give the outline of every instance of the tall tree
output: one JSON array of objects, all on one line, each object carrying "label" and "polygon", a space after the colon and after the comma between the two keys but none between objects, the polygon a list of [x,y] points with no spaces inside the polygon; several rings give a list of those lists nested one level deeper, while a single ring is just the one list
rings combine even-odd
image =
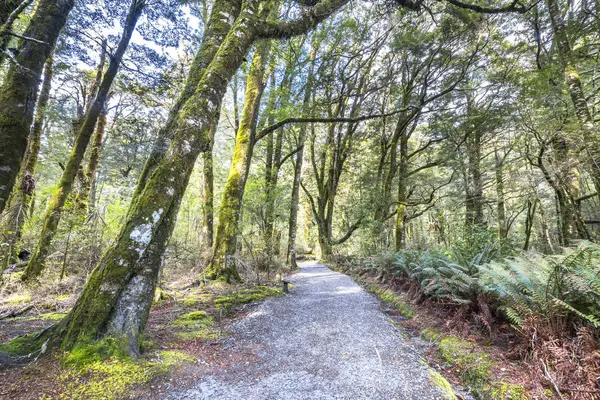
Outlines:
[{"label": "tall tree", "polygon": [[37,98],[40,79],[44,65],[50,54],[74,4],[74,0],[40,0],[27,28],[23,35],[26,39],[22,39],[19,44],[18,53],[8,70],[0,88],[0,214],[7,205],[9,196],[12,191],[20,169],[21,163],[27,148],[27,143]]},{"label": "tall tree", "polygon": [[50,246],[58,227],[65,202],[71,192],[76,177],[80,169],[86,150],[99,118],[103,111],[110,89],[120,67],[124,55],[134,31],[138,20],[146,4],[145,0],[132,0],[123,28],[123,32],[116,50],[112,56],[107,70],[103,75],[102,80],[95,95],[93,102],[84,116],[83,121],[77,133],[71,154],[63,172],[62,176],[50,202],[46,213],[38,244],[22,275],[22,280],[27,281],[37,277],[43,270]]}]

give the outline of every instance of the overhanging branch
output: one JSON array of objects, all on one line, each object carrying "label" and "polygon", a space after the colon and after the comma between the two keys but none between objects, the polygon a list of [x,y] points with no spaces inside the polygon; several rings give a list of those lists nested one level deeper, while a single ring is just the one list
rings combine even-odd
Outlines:
[{"label": "overhanging branch", "polygon": [[514,12],[518,13],[523,14],[530,10],[534,6],[526,7],[525,5],[521,4],[519,0],[513,0],[509,5],[502,7],[497,8],[491,7],[485,7],[473,4],[467,3],[457,0],[445,0],[449,3],[457,7],[474,11],[481,13],[490,14],[496,14]]},{"label": "overhanging branch", "polygon": [[408,110],[406,108],[383,114],[378,114],[361,116],[354,118],[347,117],[333,118],[320,117],[294,118],[287,118],[263,129],[256,134],[255,138],[255,142],[257,142],[264,137],[283,126],[293,123],[331,123],[335,122],[346,123],[355,123],[367,120],[388,117]]}]

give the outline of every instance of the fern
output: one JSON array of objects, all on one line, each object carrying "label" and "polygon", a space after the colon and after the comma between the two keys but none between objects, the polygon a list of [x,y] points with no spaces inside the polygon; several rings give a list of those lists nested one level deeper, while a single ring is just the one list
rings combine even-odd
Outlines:
[{"label": "fern", "polygon": [[600,285],[600,246],[582,241],[576,249],[566,249],[564,255],[546,256],[539,254],[527,254],[497,262],[491,262],[479,268],[487,290],[496,294],[504,305],[502,309],[509,320],[516,325],[522,325],[525,319],[535,317],[550,321],[565,317],[600,327],[600,295],[598,289]]}]

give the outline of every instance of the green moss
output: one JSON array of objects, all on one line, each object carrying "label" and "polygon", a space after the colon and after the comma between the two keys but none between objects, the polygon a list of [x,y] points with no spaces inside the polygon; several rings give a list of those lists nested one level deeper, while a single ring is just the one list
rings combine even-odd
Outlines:
[{"label": "green moss", "polygon": [[372,284],[367,286],[367,290],[377,296],[381,300],[394,306],[397,312],[404,318],[409,319],[413,317],[414,313],[410,305],[403,301],[402,298],[391,291],[387,290]]},{"label": "green moss", "polygon": [[81,368],[89,364],[100,362],[108,359],[119,360],[130,360],[129,354],[127,350],[127,341],[123,338],[107,337],[101,340],[83,344],[80,344],[73,348],[64,360],[64,365]]},{"label": "green moss", "polygon": [[31,302],[31,294],[27,293],[25,294],[14,295],[5,300],[3,303],[8,304],[14,306],[25,304]]},{"label": "green moss", "polygon": [[489,355],[483,352],[474,350],[474,346],[469,342],[454,336],[447,336],[440,341],[438,349],[438,354],[441,359],[457,368],[457,372],[461,378],[464,384],[470,386],[476,398],[488,400],[524,400],[528,398],[526,389],[521,386],[501,381],[494,383],[492,371],[494,364]]},{"label": "green moss", "polygon": [[176,319],[172,324],[172,325],[189,329],[201,329],[209,327],[214,324],[214,319],[208,315],[205,311],[194,311],[183,315]]},{"label": "green moss", "polygon": [[42,348],[43,343],[37,338],[37,334],[33,333],[35,334],[31,334],[17,337],[8,342],[0,344],[0,352],[3,352],[16,355],[26,355],[38,351]]},{"label": "green moss", "polygon": [[177,337],[184,340],[193,340],[197,339],[210,340],[216,340],[224,336],[221,332],[216,330],[212,329],[205,328],[205,329],[194,330],[189,332],[180,332],[176,334]]},{"label": "green moss", "polygon": [[432,369],[428,369],[430,383],[439,389],[443,398],[447,400],[458,400],[458,399],[451,384],[439,373]]},{"label": "green moss", "polygon": [[73,294],[64,294],[54,295],[53,298],[59,301],[63,301],[69,299],[72,295]]},{"label": "green moss", "polygon": [[59,320],[63,318],[66,314],[62,313],[45,313],[39,315],[38,318],[44,320]]},{"label": "green moss", "polygon": [[198,302],[199,301],[197,298],[193,298],[194,297],[190,298],[186,298],[182,301],[185,306],[190,307],[195,306]]},{"label": "green moss", "polygon": [[435,342],[435,341],[439,340],[440,336],[441,336],[439,332],[431,328],[426,328],[421,331],[420,337],[424,340],[431,342]]},{"label": "green moss", "polygon": [[257,301],[259,301],[271,296],[279,296],[283,294],[283,290],[273,288],[266,286],[255,286],[257,287],[232,292],[227,295],[217,297],[214,301],[214,306],[218,309],[228,311],[239,305],[245,304]]},{"label": "green moss", "polygon": [[484,386],[491,378],[491,371],[493,364],[488,354],[481,352],[473,351],[473,347],[469,342],[454,336],[448,336],[441,339],[438,349],[438,353],[441,359],[451,364],[458,366],[460,375],[466,384],[476,387]]},{"label": "green moss", "polygon": [[522,386],[515,384],[508,383],[508,382],[501,381],[493,384],[491,388],[488,393],[491,399],[506,400],[525,400],[529,399],[526,390]]},{"label": "green moss", "polygon": [[173,321],[171,325],[185,329],[185,331],[176,333],[176,336],[185,340],[198,339],[213,340],[221,337],[220,333],[213,328],[214,324],[214,318],[210,316],[204,311],[195,311],[183,315]]},{"label": "green moss", "polygon": [[200,303],[206,304],[207,303],[211,303],[214,297],[214,295],[209,293],[204,293],[200,294],[194,294],[187,296],[180,301],[187,307],[192,307],[197,305]]},{"label": "green moss", "polygon": [[60,398],[67,399],[104,399],[109,400],[126,397],[132,386],[146,383],[157,374],[166,372],[171,368],[185,362],[193,362],[194,358],[181,351],[160,351],[152,361],[142,360],[138,362],[128,357],[120,358],[111,357],[103,360],[90,361],[88,357],[85,364],[74,365],[68,368],[60,379],[64,390]]}]

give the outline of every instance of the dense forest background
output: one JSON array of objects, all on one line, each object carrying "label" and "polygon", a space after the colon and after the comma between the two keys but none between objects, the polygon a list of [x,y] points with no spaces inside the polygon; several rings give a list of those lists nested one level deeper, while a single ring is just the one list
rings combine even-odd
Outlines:
[{"label": "dense forest background", "polygon": [[[129,353],[139,355],[140,341],[155,294],[185,282],[196,286],[216,280],[228,283],[274,279],[295,268],[298,259],[315,258],[372,275],[379,282],[397,282],[417,302],[429,301],[446,306],[450,315],[486,335],[508,325],[524,344],[520,357],[537,363],[549,395],[589,398],[599,392],[600,248],[596,246],[600,224],[600,144],[597,113],[600,76],[600,4],[595,1],[482,2],[438,1],[304,1],[54,0],[6,1],[0,15],[0,260],[3,270],[0,302],[7,307],[35,301],[66,288],[81,295],[68,314],[41,335],[25,340],[27,350],[53,343],[68,350],[106,336],[124,335]],[[545,344],[531,343],[533,335]]]}]

